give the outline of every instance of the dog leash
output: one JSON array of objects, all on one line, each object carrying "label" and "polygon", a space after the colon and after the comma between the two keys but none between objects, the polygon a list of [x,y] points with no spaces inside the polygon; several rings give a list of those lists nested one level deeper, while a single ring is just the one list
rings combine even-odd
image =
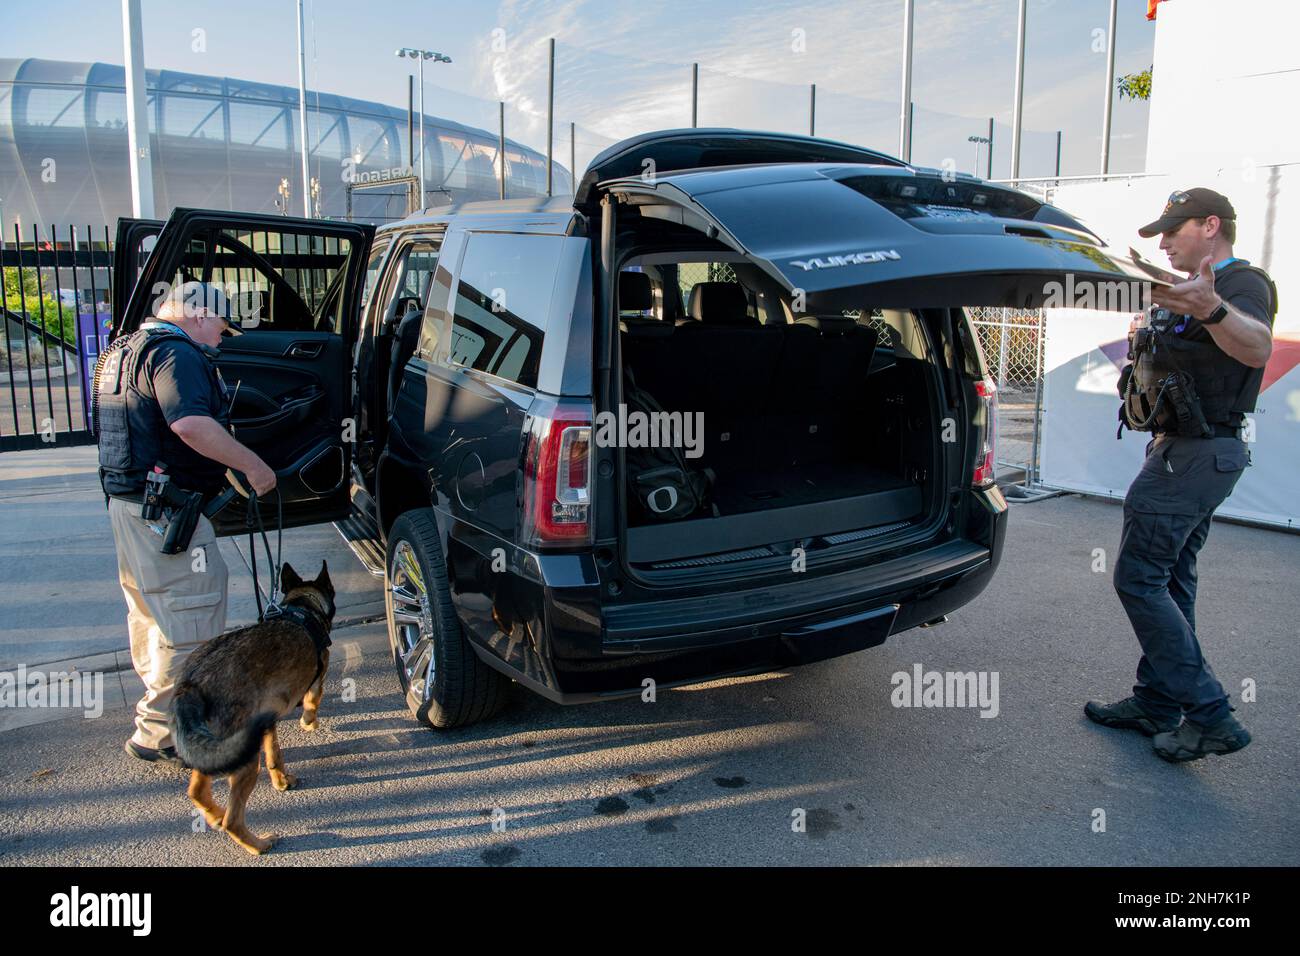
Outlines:
[{"label": "dog leash", "polygon": [[[246,523],[249,529],[249,552],[259,623],[264,623],[268,613],[279,612],[281,608],[277,600],[282,556],[282,538],[283,526],[282,499],[278,486],[275,490],[277,513],[277,535],[276,556],[273,562],[269,541],[258,505],[258,494],[250,489],[246,515]],[[265,609],[263,608],[258,575],[258,564],[255,534],[260,532],[265,551],[268,568],[272,578]]]}]

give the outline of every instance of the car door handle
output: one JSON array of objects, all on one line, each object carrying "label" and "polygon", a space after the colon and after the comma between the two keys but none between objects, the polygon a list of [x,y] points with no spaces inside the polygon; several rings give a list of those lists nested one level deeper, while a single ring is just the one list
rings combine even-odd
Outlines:
[{"label": "car door handle", "polygon": [[323,349],[323,344],[319,342],[310,342],[308,343],[294,343],[288,347],[284,353],[285,356],[293,358],[312,359],[319,357]]}]

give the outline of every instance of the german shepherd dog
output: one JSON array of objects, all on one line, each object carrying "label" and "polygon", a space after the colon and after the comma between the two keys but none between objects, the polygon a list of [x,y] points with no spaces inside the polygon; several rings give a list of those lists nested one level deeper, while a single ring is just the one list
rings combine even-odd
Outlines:
[{"label": "german shepherd dog", "polygon": [[[192,772],[187,794],[211,827],[222,829],[248,852],[258,856],[270,849],[277,837],[273,834],[256,835],[245,826],[245,807],[257,781],[262,753],[274,788],[280,792],[295,786],[297,779],[286,772],[276,734],[276,722],[302,701],[301,728],[315,730],[328,663],[328,637],[335,611],[333,588],[325,562],[316,580],[304,582],[286,562],[281,571],[282,615],[217,636],[190,655],[175,691],[171,718],[176,751]],[[230,792],[225,811],[212,798],[212,776],[227,775]]]}]

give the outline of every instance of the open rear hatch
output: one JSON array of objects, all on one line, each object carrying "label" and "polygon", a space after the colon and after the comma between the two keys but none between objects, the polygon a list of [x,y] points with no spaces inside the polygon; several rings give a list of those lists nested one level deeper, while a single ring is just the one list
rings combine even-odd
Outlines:
[{"label": "open rear hatch", "polygon": [[[646,391],[668,412],[704,413],[705,451],[696,465],[712,472],[711,502],[682,519],[667,521],[625,501],[621,537],[626,565],[636,573],[723,564],[788,562],[792,547],[849,548],[869,539],[883,543],[941,528],[957,487],[970,488],[983,396],[957,343],[962,307],[980,305],[1033,308],[1094,282],[1123,288],[1135,304],[1148,277],[1066,213],[1026,195],[976,179],[912,167],[870,151],[798,137],[711,130],[653,134],[612,148],[596,160],[579,187],[578,207],[602,221],[602,258],[611,289],[605,327],[621,330],[600,343],[610,351],[612,409],[631,392]],[[618,475],[628,475],[628,449],[618,448]],[[956,435],[942,436],[949,416],[956,422]]]}]

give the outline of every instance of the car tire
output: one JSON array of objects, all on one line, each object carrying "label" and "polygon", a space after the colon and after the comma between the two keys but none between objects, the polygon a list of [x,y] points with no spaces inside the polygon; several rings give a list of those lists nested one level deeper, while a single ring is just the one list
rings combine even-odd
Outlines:
[{"label": "car tire", "polygon": [[510,680],[481,661],[466,637],[454,607],[435,515],[429,508],[404,512],[389,531],[385,567],[385,606],[393,660],[407,705],[418,720],[436,729],[462,727],[487,719],[499,711],[506,701]]}]

